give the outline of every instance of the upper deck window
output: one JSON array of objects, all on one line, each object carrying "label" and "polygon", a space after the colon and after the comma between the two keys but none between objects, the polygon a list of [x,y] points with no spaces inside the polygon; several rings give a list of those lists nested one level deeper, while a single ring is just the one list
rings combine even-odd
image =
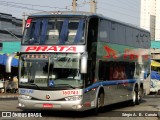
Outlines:
[{"label": "upper deck window", "polygon": [[23,38],[22,44],[29,45],[39,44],[42,45],[49,44],[47,45],[60,44],[64,45],[66,44],[70,45],[75,44],[83,44],[84,42],[84,29],[85,23],[84,19],[62,18],[43,18],[39,19],[28,19],[27,21],[25,30]]}]

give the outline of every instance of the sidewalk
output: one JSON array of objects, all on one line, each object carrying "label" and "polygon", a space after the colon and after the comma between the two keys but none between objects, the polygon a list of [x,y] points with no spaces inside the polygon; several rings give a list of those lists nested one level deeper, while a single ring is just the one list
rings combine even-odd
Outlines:
[{"label": "sidewalk", "polygon": [[13,99],[17,99],[19,94],[17,93],[0,93],[0,100],[3,99],[8,99],[12,98]]}]

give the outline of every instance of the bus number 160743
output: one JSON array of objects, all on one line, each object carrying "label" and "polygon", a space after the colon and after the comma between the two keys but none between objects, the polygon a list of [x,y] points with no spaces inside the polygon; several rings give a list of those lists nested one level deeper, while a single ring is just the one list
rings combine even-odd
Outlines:
[{"label": "bus number 160743", "polygon": [[64,90],[63,93],[63,95],[78,95],[79,93],[79,91],[77,90]]}]

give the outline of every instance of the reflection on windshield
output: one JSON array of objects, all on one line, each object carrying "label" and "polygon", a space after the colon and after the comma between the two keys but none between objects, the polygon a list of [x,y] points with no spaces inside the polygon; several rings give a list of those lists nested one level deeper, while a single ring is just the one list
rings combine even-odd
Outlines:
[{"label": "reflection on windshield", "polygon": [[27,26],[26,26],[23,39],[22,44],[59,44],[83,44],[84,42],[84,19],[75,19],[67,18],[61,19],[63,18],[56,19],[52,19],[44,18],[42,19],[29,19],[26,21],[30,20],[30,24]]},{"label": "reflection on windshield", "polygon": [[34,83],[40,86],[47,87],[48,70],[48,61],[46,60],[41,60],[35,61],[27,60],[22,62],[21,81],[19,82],[24,83]]},{"label": "reflection on windshield", "polygon": [[29,85],[37,87],[53,87],[51,88],[58,87],[67,87],[72,88],[79,87],[83,86],[82,76],[81,76],[79,68],[80,55],[78,54],[53,54],[51,55],[47,55],[50,57],[42,58],[38,58],[38,54],[34,59],[31,54],[31,57],[33,58],[27,58],[28,55],[22,55],[21,58],[21,62],[20,83],[22,85]]}]

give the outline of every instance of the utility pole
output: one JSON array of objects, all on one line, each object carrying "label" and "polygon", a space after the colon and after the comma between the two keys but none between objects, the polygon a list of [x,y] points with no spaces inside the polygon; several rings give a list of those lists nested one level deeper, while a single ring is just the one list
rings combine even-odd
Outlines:
[{"label": "utility pole", "polygon": [[78,0],[73,0],[72,3],[72,11],[76,11],[77,1]]},{"label": "utility pole", "polygon": [[96,4],[97,4],[96,0],[90,0],[90,12],[92,13],[96,13]]}]

